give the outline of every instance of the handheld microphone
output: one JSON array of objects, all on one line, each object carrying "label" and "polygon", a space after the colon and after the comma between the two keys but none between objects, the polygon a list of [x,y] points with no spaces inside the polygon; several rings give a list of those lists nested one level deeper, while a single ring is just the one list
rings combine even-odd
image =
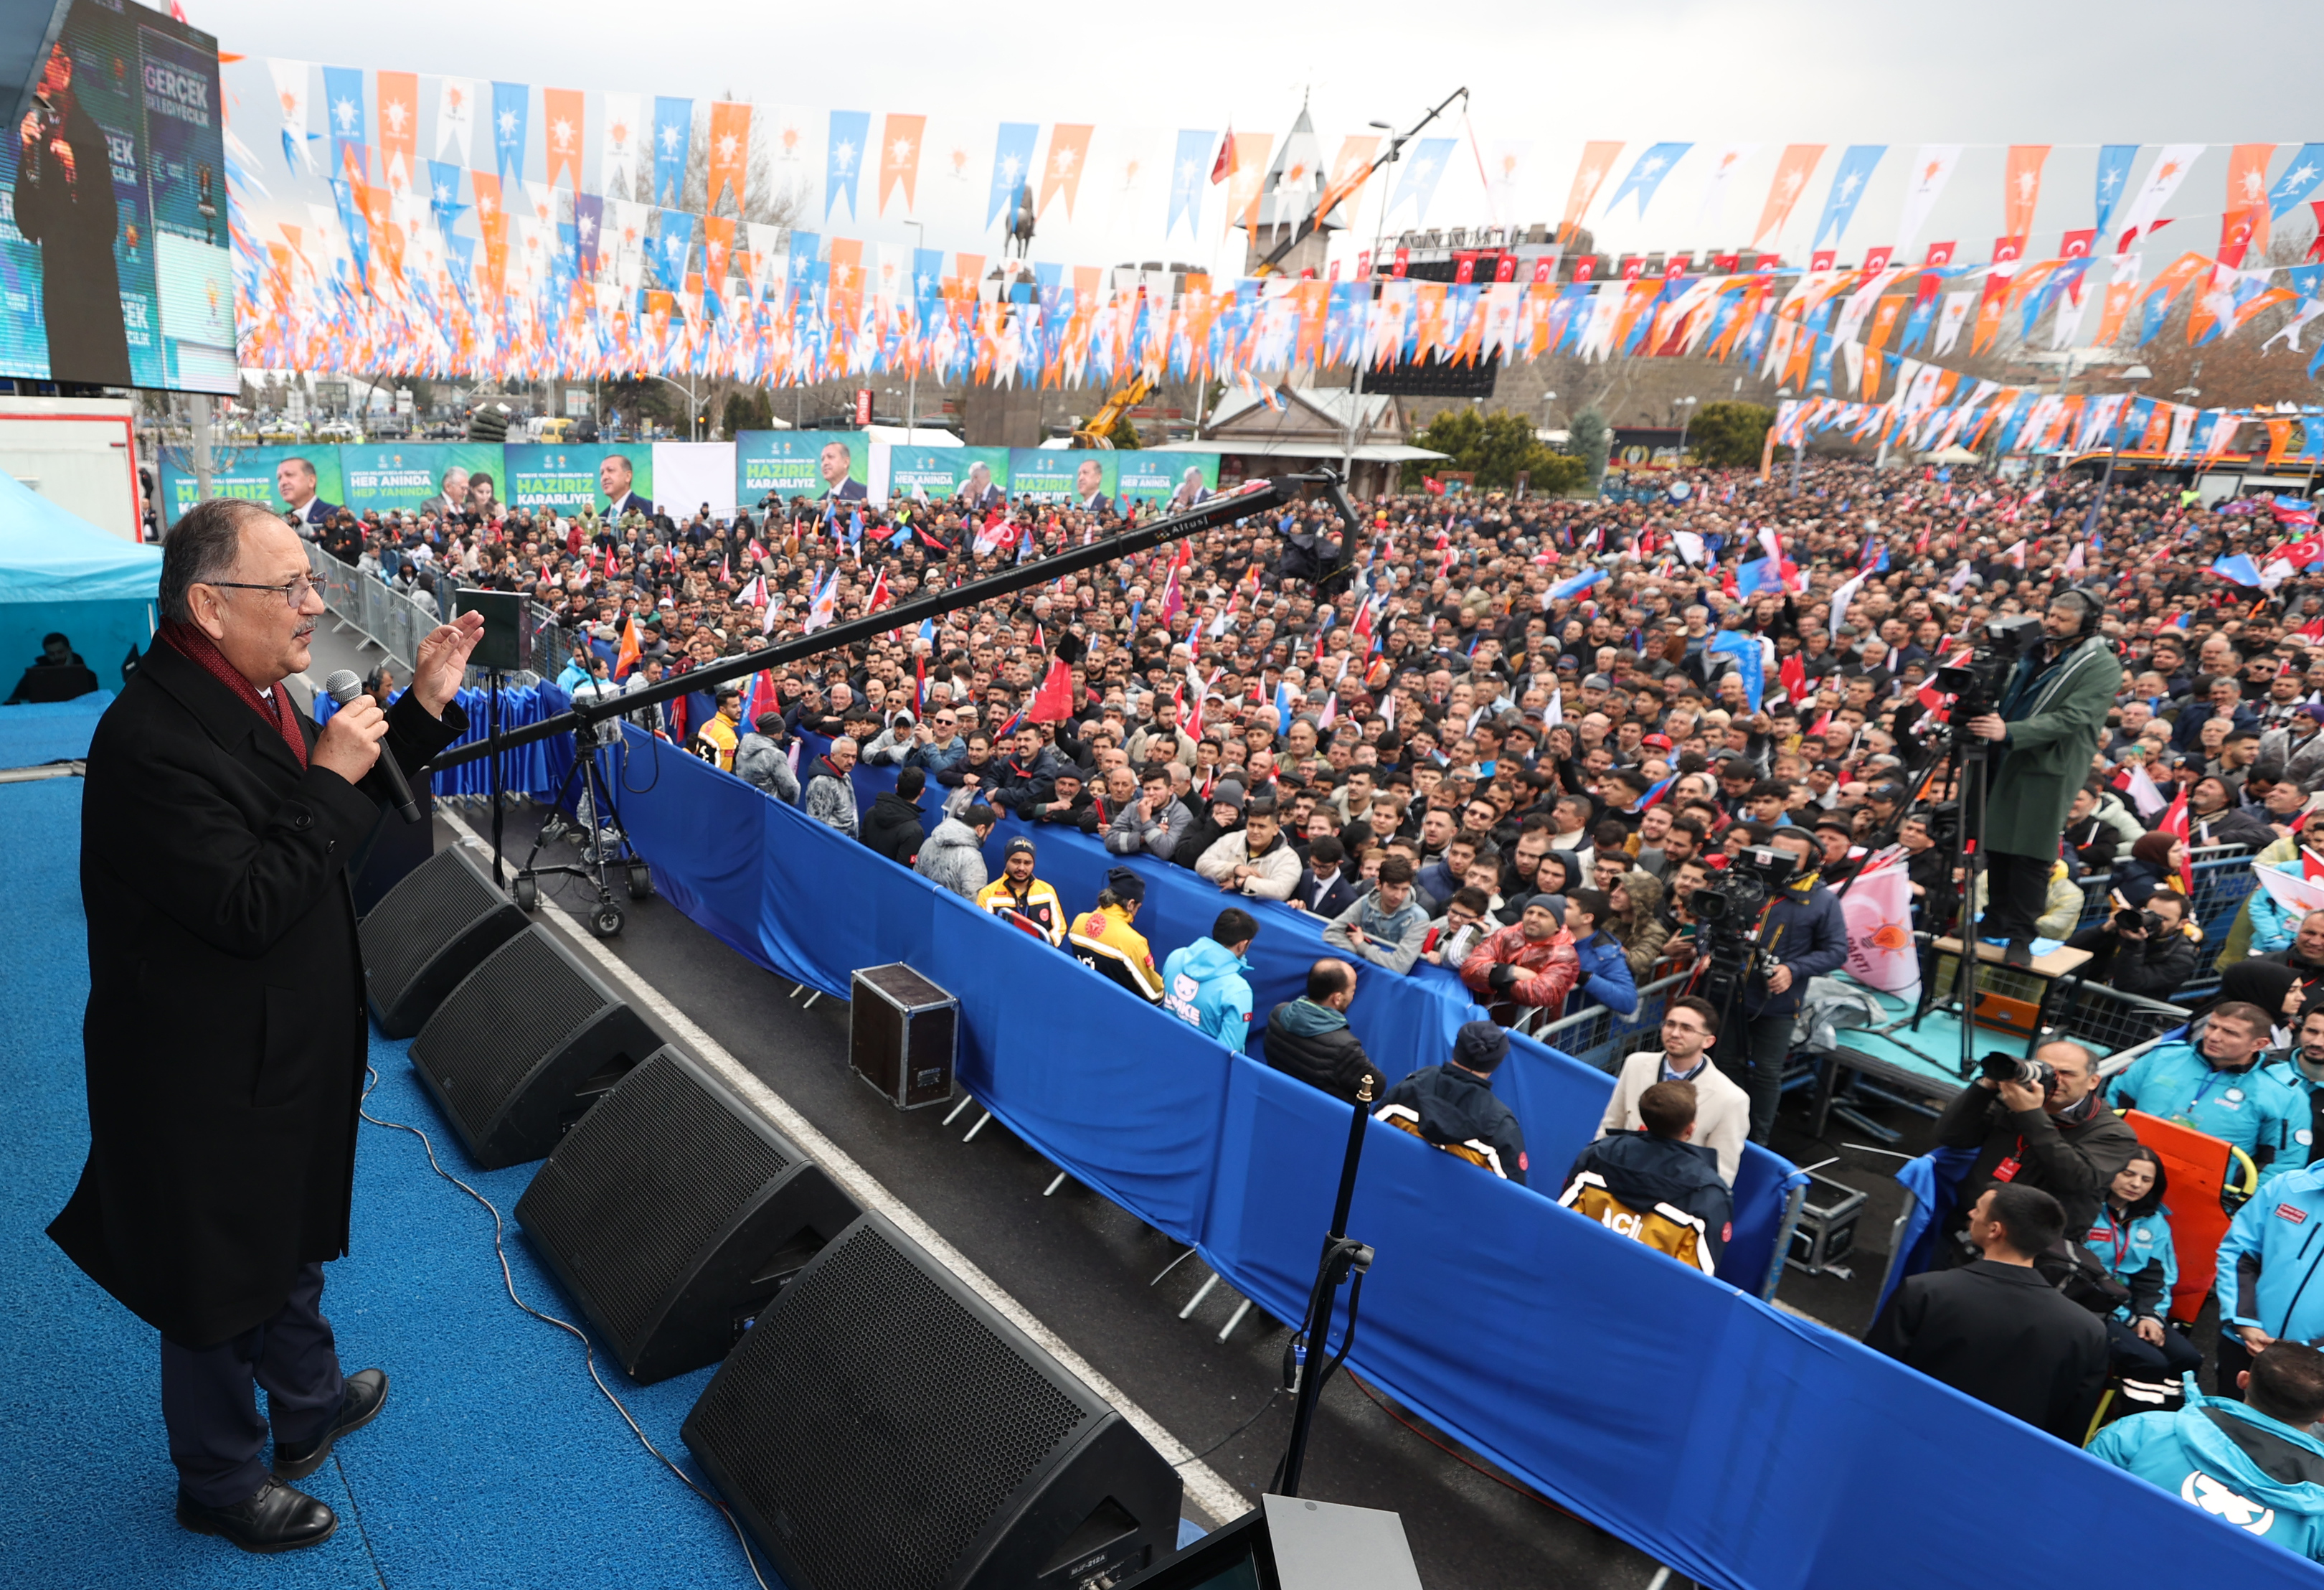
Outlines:
[{"label": "handheld microphone", "polygon": [[[400,814],[407,823],[418,823],[420,816],[404,773],[383,742],[376,767],[387,777]],[[329,674],[324,683],[325,693],[336,703],[343,707],[363,693],[362,679],[352,670],[339,670]]]}]

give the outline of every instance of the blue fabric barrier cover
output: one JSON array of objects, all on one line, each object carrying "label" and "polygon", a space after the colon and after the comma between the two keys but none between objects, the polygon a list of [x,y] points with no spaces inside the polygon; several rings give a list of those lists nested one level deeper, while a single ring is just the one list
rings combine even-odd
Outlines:
[{"label": "blue fabric barrier cover", "polygon": [[[1797,1173],[1773,1155],[1747,1156],[1729,1268],[1746,1285],[1705,1277],[1396,1131],[1369,1127],[1350,1231],[1376,1248],[1351,1365],[1368,1381],[1551,1496],[1702,1584],[1741,1587],[1954,1586],[1997,1561],[2034,1583],[2101,1583],[2116,1578],[2317,1584],[2298,1560],[1844,1338],[1757,1301],[1772,1248],[1742,1251]],[[1280,1318],[1302,1312],[1338,1178],[1349,1107],[1210,1040],[1026,936],[976,920],[973,909],[681,752],[633,732],[625,818],[669,899],[751,958],[812,985],[843,993],[850,967],[904,959],[962,999],[963,1083],[1017,1134],[1089,1186],[1200,1252],[1233,1286]],[[1595,1125],[1611,1079],[1522,1039],[1497,1084],[1526,1119],[1538,1184],[1551,1185]],[[1380,973],[1360,988],[1360,1035],[1445,1032],[1468,1013],[1440,991]],[[1150,891],[1139,926],[1165,947],[1207,929],[1218,892],[1143,863]],[[1261,1011],[1321,946],[1314,927],[1267,906],[1253,984]],[[1106,864],[1096,842],[1050,828],[1038,837],[1041,874],[1083,908]],[[1962,1507],[1963,1488],[1995,1474],[2074,1529],[2030,1528],[2014,1513]]]},{"label": "blue fabric barrier cover", "polygon": [[86,759],[98,718],[115,698],[113,692],[102,689],[67,702],[21,704],[0,708],[0,768],[27,767],[56,761]]},{"label": "blue fabric barrier cover", "polygon": [[[502,758],[503,789],[544,800],[554,797],[575,763],[571,735],[558,735],[504,752]],[[536,687],[504,686],[500,694],[501,725],[504,731],[558,715],[570,707],[570,696],[546,679]],[[435,772],[431,776],[435,795],[489,795],[492,777],[488,758]],[[456,747],[486,737],[491,692],[471,686],[459,690],[455,699],[470,718],[470,728],[455,744]],[[318,690],[313,713],[319,726],[337,710],[336,703]]]}]

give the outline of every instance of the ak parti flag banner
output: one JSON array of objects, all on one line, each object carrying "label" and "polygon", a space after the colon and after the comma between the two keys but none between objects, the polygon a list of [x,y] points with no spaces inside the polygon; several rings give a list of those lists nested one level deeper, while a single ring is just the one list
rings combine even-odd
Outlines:
[{"label": "ak parti flag banner", "polygon": [[1785,148],[1772,180],[1768,195],[1751,241],[1755,250],[1779,235],[1809,180],[1826,146],[1821,144],[1791,144]]},{"label": "ak parti flag banner", "polygon": [[884,215],[890,193],[900,188],[906,214],[911,213],[916,202],[916,187],[927,119],[924,115],[905,115],[891,113],[886,115],[882,134],[877,211]]},{"label": "ak parti flag banner", "polygon": [[1558,236],[1560,242],[1567,241],[1606,180],[1623,146],[1622,141],[1592,141],[1586,143],[1561,219]]},{"label": "ak parti flag banner", "polygon": [[1870,870],[1860,874],[1840,898],[1849,941],[1849,955],[1843,969],[1858,981],[1886,993],[1916,996],[1919,984],[1919,964],[1911,926],[1911,894],[1904,857],[1899,851],[1889,861],[1875,857]]}]

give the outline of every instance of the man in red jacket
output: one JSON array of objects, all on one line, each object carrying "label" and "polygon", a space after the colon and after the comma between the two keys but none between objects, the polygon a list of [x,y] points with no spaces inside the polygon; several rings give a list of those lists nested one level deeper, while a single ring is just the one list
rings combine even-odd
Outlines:
[{"label": "man in red jacket", "polygon": [[1517,923],[1494,932],[1472,950],[1460,969],[1463,984],[1485,1003],[1493,1020],[1504,1027],[1514,1025],[1528,1008],[1560,1008],[1579,978],[1579,959],[1572,939],[1547,899],[1537,896],[1526,904]]}]

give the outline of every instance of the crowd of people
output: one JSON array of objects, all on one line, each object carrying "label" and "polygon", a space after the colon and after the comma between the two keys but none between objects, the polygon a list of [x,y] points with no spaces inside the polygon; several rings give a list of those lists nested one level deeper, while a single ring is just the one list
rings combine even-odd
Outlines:
[{"label": "crowd of people", "polygon": [[[1972,1081],[1936,1125],[1941,1142],[1975,1153],[1934,1271],[1905,1283],[1873,1330],[1874,1345],[2079,1444],[2107,1373],[2173,1376],[2203,1360],[2171,1311],[2174,1256],[2163,1167],[2119,1111],[2185,1123],[2245,1151],[2264,1180],[2220,1248],[2216,1387],[2164,1434],[2118,1422],[2093,1449],[2153,1478],[2178,1450],[2241,1452],[2216,1484],[2323,1536],[2322,1444],[2305,1427],[2324,1410],[2324,1297],[2305,1238],[2324,1226],[2324,1168],[2310,1169],[2324,1095],[2324,1010],[2301,1013],[2324,973],[2324,918],[2255,892],[2215,955],[2190,886],[2190,852],[2235,846],[2296,878],[2324,776],[2324,571],[2304,504],[2201,497],[2183,485],[1831,462],[1786,476],[1678,472],[1616,501],[1407,492],[1367,503],[1352,529],[1312,500],[833,652],[748,683],[637,709],[636,718],[1240,1049],[1257,1025],[1268,1062],[1513,1180],[1526,1179],[1523,1135],[1490,1086],[1514,1027],[1600,1005],[1631,1013],[1645,985],[1691,970],[1702,952],[1702,892],[1747,849],[1789,857],[1736,1012],[1666,999],[1659,1045],[1626,1061],[1600,1138],[1558,1181],[1565,1203],[1692,1263],[1715,1261],[1742,1143],[1769,1136],[1801,1000],[1849,950],[1835,887],[1900,846],[1920,927],[1942,929],[1961,883],[1926,799],[1920,747],[1945,704],[1935,674],[1994,621],[2030,616],[2043,627],[1988,709],[1956,726],[1995,748],[1981,930],[2021,965],[2047,939],[2090,952],[2088,975],[2158,1000],[2221,973],[2221,994],[2178,1036],[2112,1076],[2080,1044],[2046,1044],[2025,1078]],[[560,684],[602,698],[1079,544],[1119,527],[1104,513],[1039,504],[847,505],[803,500],[613,523],[526,513],[335,526],[332,550],[412,590],[457,581],[527,592],[579,639]],[[1146,883],[1123,865],[1093,901],[1065,901],[1038,874],[1048,825],[1194,872],[1228,897],[1209,936],[1156,958],[1136,926]],[[1438,1065],[1366,1056],[1345,1018],[1360,977],[1456,975],[1488,1012]],[[1261,901],[1314,916],[1329,948],[1297,998],[1254,1013],[1243,955],[1269,920]],[[1031,825],[988,877],[983,845],[1003,816]],[[1996,1343],[2018,1326],[2053,1344],[1999,1368]],[[859,806],[857,764],[897,768],[896,789]],[[2264,588],[2212,571],[2237,552],[2271,572]],[[2078,1294],[2045,1268],[2062,1251],[2086,1283]]]}]

